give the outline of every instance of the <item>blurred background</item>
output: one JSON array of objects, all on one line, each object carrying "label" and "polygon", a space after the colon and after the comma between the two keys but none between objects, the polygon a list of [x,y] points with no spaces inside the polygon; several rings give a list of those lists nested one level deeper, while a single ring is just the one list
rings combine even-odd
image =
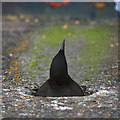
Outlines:
[{"label": "blurred background", "polygon": [[[98,3],[92,2],[94,3],[85,2],[87,3],[81,2],[64,2],[60,3],[60,2],[57,3],[53,2],[49,3],[42,2],[36,3],[32,2],[34,3],[21,3],[17,2],[19,3],[4,3],[2,4],[3,8],[3,15],[13,15],[10,17],[11,16],[7,16],[6,20],[7,19],[16,20],[18,19],[23,20],[27,18],[29,18],[29,22],[30,21],[38,22],[41,17],[47,17],[50,19],[56,17],[64,19],[70,18],[89,19],[94,19],[98,20],[100,19],[104,19],[109,18],[107,19],[112,19],[116,17],[117,17],[117,11],[115,10],[118,10],[118,5],[114,2],[107,2],[103,3],[103,2]],[[37,17],[38,19],[39,20],[34,20],[34,17]]]}]

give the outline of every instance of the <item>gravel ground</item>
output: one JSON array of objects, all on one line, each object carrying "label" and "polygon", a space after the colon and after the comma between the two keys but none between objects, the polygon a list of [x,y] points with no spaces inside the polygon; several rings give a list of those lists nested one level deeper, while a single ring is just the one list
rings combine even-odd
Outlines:
[{"label": "gravel ground", "polygon": [[[26,61],[30,60],[30,55],[23,51],[25,51],[30,41],[31,36],[24,37],[24,35],[27,35],[29,31],[25,34],[21,34],[21,30],[22,32],[31,28],[25,26],[27,26],[27,25],[23,25],[16,33],[16,29],[11,31],[7,29],[3,30],[3,76],[2,85],[3,89],[2,102],[2,118],[58,118],[65,118],[63,117],[70,118],[118,118],[120,113],[119,114],[118,105],[118,65],[117,54],[115,53],[110,56],[109,59],[105,60],[105,62],[101,64],[101,69],[100,67],[101,72],[91,81],[95,84],[94,85],[90,84],[87,85],[89,90],[96,90],[98,91],[92,94],[92,95],[81,97],[35,97],[31,95],[25,94],[31,92],[27,89],[25,89],[25,85],[28,84],[29,86],[34,83],[30,82],[29,79],[29,75],[27,79],[23,79],[23,73],[24,69],[23,67],[21,71],[21,63],[24,67]],[[82,38],[73,43],[71,41],[68,46],[76,46],[76,48],[72,47],[72,49],[67,51],[66,49],[66,56],[70,56],[71,57],[67,57],[68,63],[75,62],[72,58],[74,58],[80,47],[82,43]],[[80,74],[76,67],[77,66],[72,65],[70,66],[69,67],[69,72],[70,74],[78,84],[82,84],[81,83],[79,80],[79,74]],[[43,71],[40,85],[44,83],[48,77],[48,75],[49,71],[48,70],[44,71]],[[54,51],[58,48],[53,48],[55,49],[46,49],[41,53],[39,54],[47,54],[48,50],[49,52],[53,57]],[[17,76],[8,75],[11,71],[17,75]],[[114,52],[116,51],[117,47],[115,47],[113,51]],[[4,26],[6,27],[8,26],[5,22]],[[12,67],[13,67],[17,68],[13,71]],[[9,51],[5,48],[9,47]],[[74,50],[75,54],[71,53]],[[37,78],[36,83],[39,81],[40,82]],[[17,78],[21,79],[17,81]],[[20,38],[19,42],[18,38]],[[81,44],[77,44],[80,42]],[[15,27],[12,28],[16,28],[16,25]],[[19,25],[21,25],[20,22]],[[14,81],[15,78],[16,81]],[[9,37],[9,42],[8,40]],[[46,74],[43,73],[45,72]]]}]

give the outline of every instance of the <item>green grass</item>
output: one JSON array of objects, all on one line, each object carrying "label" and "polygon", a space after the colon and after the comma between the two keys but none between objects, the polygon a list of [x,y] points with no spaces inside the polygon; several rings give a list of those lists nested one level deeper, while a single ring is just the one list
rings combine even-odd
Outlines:
[{"label": "green grass", "polygon": [[[61,45],[61,41],[65,38],[73,41],[80,38],[81,36],[83,39],[83,45],[81,49],[80,47],[80,51],[79,56],[83,64],[85,63],[86,64],[91,68],[89,69],[96,71],[94,72],[98,72],[99,70],[99,66],[101,62],[101,61],[106,59],[108,54],[110,54],[109,48],[110,42],[109,38],[111,37],[110,32],[111,28],[112,29],[114,30],[115,28],[111,26],[99,26],[101,25],[93,26],[68,26],[68,28],[66,29],[62,29],[64,28],[60,25],[56,26],[48,26],[42,30],[37,30],[39,31],[34,43],[34,47],[35,45],[37,49],[31,48],[31,50],[33,54],[32,58],[33,60],[28,63],[28,72],[32,77],[35,73],[36,75],[36,68],[38,67],[38,63],[40,62],[44,63],[45,66],[47,66],[47,70],[49,68],[48,61],[49,58],[53,58],[55,56],[50,56],[49,53],[45,56],[39,56],[41,55],[37,54],[45,48],[50,48],[57,47]],[[86,79],[94,76],[94,74],[90,75],[86,72]],[[40,70],[44,70],[44,68],[39,68]],[[44,59],[44,60],[41,59],[45,58]]]},{"label": "green grass", "polygon": [[82,30],[78,28],[80,27],[74,26],[68,26],[68,29],[63,29],[63,26],[57,25],[59,26],[51,26],[46,28],[41,31],[40,32],[39,34],[36,38],[36,42],[35,44],[37,45],[37,49],[39,49],[43,48],[44,44],[46,46],[47,44],[47,47],[53,47],[57,45],[61,45],[61,41],[65,38],[66,39],[72,39],[70,40],[74,39],[77,39],[79,36],[80,38],[80,36],[79,32]]},{"label": "green grass", "polygon": [[100,61],[105,59],[108,54],[110,54],[109,48],[110,42],[109,38],[110,36],[110,30],[109,32],[110,27],[108,26],[95,26],[91,29],[89,29],[81,31],[81,34],[85,40],[84,41],[85,45],[82,49],[82,51],[80,57],[82,60],[82,61],[87,63],[90,64],[90,65],[93,69],[95,65],[99,63],[100,63]]}]

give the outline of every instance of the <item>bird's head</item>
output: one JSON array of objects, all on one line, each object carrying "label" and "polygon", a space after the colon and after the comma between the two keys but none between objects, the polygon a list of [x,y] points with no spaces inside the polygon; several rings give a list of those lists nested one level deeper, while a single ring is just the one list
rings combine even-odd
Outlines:
[{"label": "bird's head", "polygon": [[64,38],[62,45],[61,44],[61,49],[59,50],[64,51],[65,47],[65,40]]}]

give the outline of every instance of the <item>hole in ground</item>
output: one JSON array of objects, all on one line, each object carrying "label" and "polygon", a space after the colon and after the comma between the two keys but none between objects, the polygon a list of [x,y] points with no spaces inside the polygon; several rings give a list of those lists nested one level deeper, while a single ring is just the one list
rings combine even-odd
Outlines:
[{"label": "hole in ground", "polygon": [[[98,90],[93,89],[89,86],[81,85],[83,86],[80,86],[82,89],[84,93],[83,97],[84,96],[88,96],[93,94],[94,93],[98,92]],[[26,89],[27,89],[32,92],[28,92],[30,93],[27,95],[32,95],[38,97],[40,96],[36,95],[36,93],[39,89],[39,87],[37,88],[33,88],[33,89],[26,87]],[[70,96],[59,96],[62,97],[76,97],[72,95]],[[58,97],[56,96],[41,96],[44,97]],[[78,95],[77,94],[77,96],[78,96]],[[81,95],[81,97],[82,97],[82,96]]]}]

